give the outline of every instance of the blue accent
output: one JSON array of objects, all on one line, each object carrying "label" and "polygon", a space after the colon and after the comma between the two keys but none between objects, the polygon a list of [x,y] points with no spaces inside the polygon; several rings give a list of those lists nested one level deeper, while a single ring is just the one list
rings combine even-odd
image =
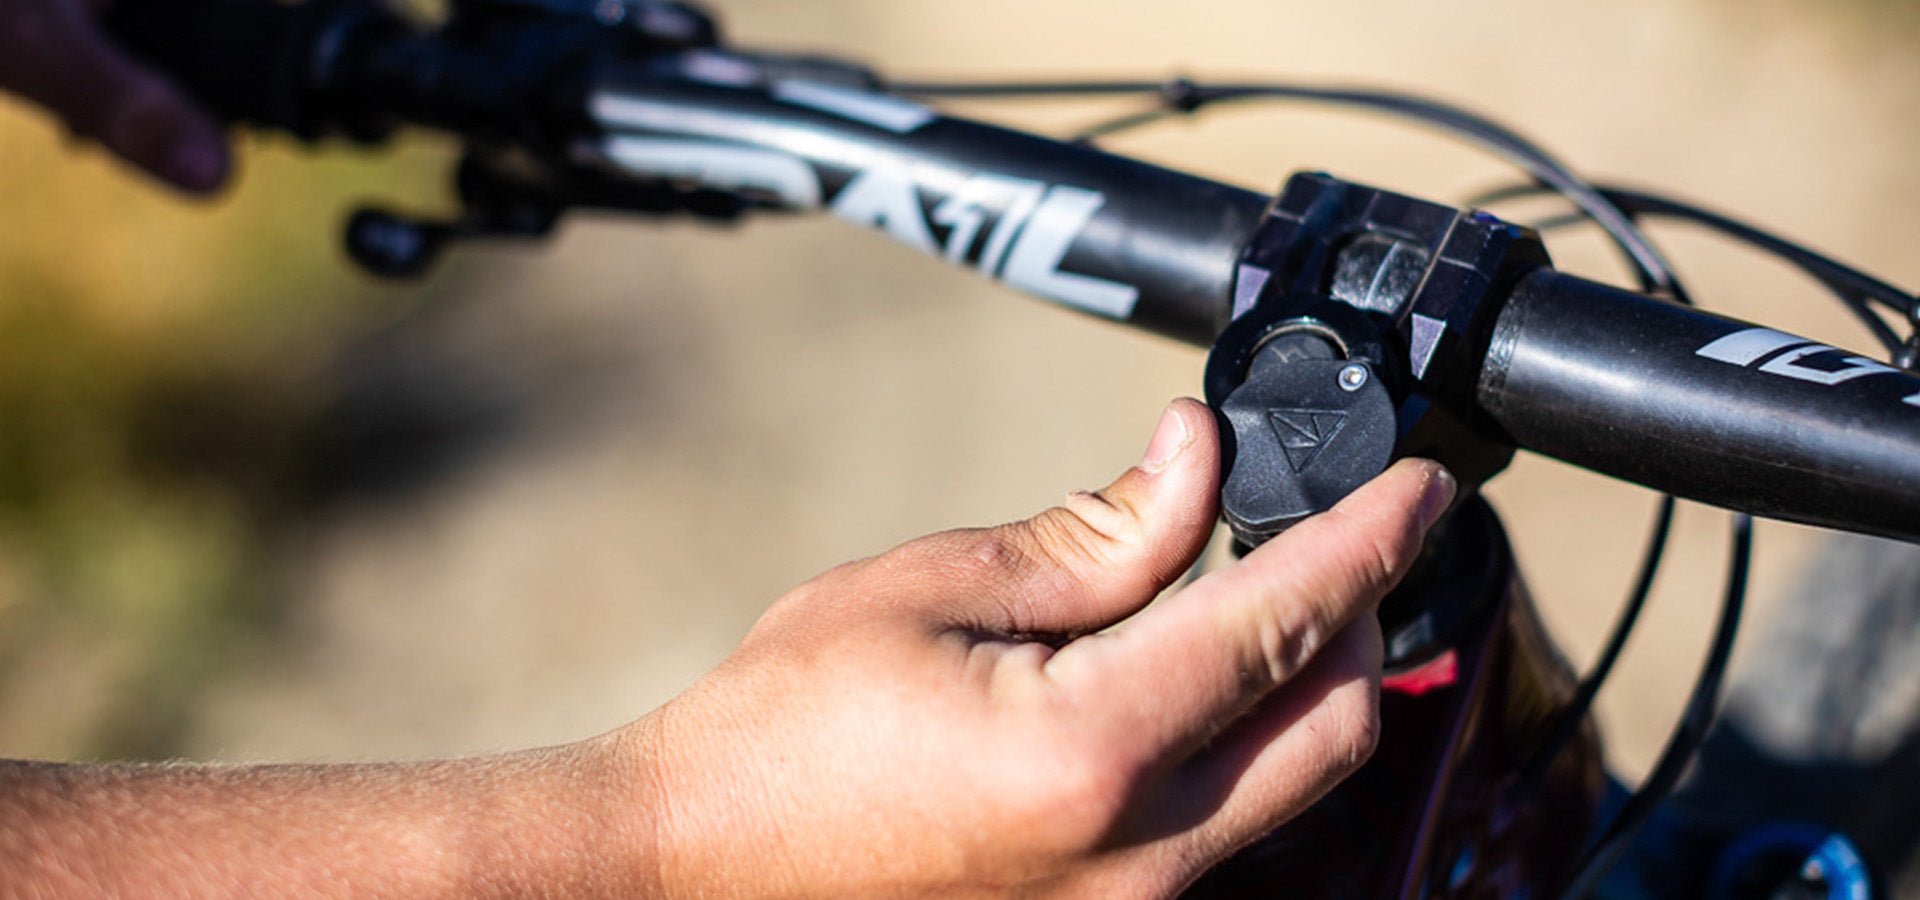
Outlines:
[{"label": "blue accent", "polygon": [[1731,898],[1732,882],[1746,864],[1760,855],[1784,852],[1802,852],[1807,854],[1802,868],[1817,867],[1821,876],[1829,885],[1828,900],[1874,900],[1871,875],[1857,847],[1843,834],[1827,827],[1805,822],[1783,822],[1759,826],[1747,831],[1723,850],[1715,866],[1709,898]]},{"label": "blue accent", "polygon": [[1870,875],[1863,859],[1851,841],[1842,834],[1834,833],[1807,862],[1820,864],[1830,884],[1829,900],[1870,900],[1872,892]]}]

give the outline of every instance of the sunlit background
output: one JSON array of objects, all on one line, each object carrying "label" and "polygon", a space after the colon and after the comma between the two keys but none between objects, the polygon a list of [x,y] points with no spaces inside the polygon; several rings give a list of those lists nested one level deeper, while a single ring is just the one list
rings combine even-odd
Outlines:
[{"label": "sunlit background", "polygon": [[[210,205],[179,201],[72,141],[35,111],[0,102],[0,753],[64,758],[351,759],[469,753],[578,738],[621,723],[666,699],[724,656],[768,602],[814,572],[929,530],[1021,517],[1130,464],[1168,397],[1197,392],[1201,353],[1049,308],[835,222],[783,218],[729,230],[580,217],[542,245],[476,244],[419,284],[379,284],[351,271],[338,248],[340,223],[357,202],[443,210],[453,146],[424,137],[378,152],[246,138],[239,183]],[[713,4],[736,41],[850,55],[902,76],[1266,76],[1399,87],[1455,100],[1513,124],[1598,177],[1671,191],[1766,224],[1907,286],[1918,285],[1920,20],[1906,3],[1742,2],[1555,4],[1470,0],[981,2],[732,0]],[[1308,167],[1429,197],[1454,200],[1511,178],[1498,164],[1432,135],[1342,114],[1278,107],[1202,116],[1116,141],[1118,150],[1262,189]],[[1493,488],[1556,635],[1577,664],[1591,657],[1627,587],[1653,501],[1647,493],[1537,459],[1524,459]],[[1675,562],[1600,709],[1617,769],[1636,776],[1658,751],[1699,662],[1724,566],[1721,514],[1685,508]],[[1779,267],[1676,229],[1659,231],[1708,306],[1857,348],[1869,341],[1829,303]],[[1759,533],[1755,626],[1763,626],[1822,537],[1770,524]],[[1119,108],[1051,104],[963,110],[1062,132]],[[1597,239],[1572,234],[1554,244],[1560,264],[1593,276],[1621,274]]]}]

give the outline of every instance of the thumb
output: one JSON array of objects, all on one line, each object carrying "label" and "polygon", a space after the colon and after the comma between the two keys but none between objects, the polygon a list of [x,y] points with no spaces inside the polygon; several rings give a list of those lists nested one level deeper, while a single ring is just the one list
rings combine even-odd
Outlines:
[{"label": "thumb", "polygon": [[121,158],[162,179],[189,191],[208,192],[224,181],[230,164],[227,147],[220,127],[163,78],[138,65],[102,36],[79,4],[46,0],[22,0],[4,12],[4,27],[0,27],[0,86],[34,101],[63,119],[76,134],[96,139]]},{"label": "thumb", "polygon": [[1126,697],[1127,703],[1099,706],[1108,733],[1127,735],[1158,754],[1204,742],[1308,664],[1330,639],[1373,608],[1413,564],[1428,530],[1454,497],[1455,481],[1436,462],[1405,459],[1328,511],[1306,521],[1256,549],[1235,566],[1217,571],[1143,614],[1122,631],[1073,642],[1047,661],[1049,672],[1070,691],[1085,696]]},{"label": "thumb", "polygon": [[1142,459],[1104,489],[1071,495],[1064,503],[1028,519],[991,528],[947,532],[916,540],[874,561],[896,578],[910,571],[939,573],[931,586],[922,580],[919,595],[951,625],[999,635],[1071,635],[1099,630],[1139,610],[1190,566],[1210,538],[1216,516],[1220,452],[1213,414],[1199,401],[1181,398],[1167,407]]}]

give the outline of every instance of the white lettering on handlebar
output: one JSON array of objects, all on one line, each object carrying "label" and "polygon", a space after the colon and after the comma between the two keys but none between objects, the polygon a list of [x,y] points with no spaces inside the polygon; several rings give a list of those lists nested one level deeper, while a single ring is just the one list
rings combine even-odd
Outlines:
[{"label": "white lettering on handlebar", "polygon": [[1140,295],[1137,287],[1060,269],[1076,240],[1106,202],[1104,194],[1082,188],[987,174],[970,175],[932,210],[930,223],[946,229],[945,242],[937,244],[912,173],[904,162],[894,158],[880,158],[858,173],[831,202],[831,212],[849,222],[879,229],[910,246],[962,264],[972,257],[984,229],[987,235],[974,264],[984,274],[1000,278],[1012,287],[1110,318],[1124,319],[1131,315]]},{"label": "white lettering on handlebar", "polygon": [[976,175],[965,182],[934,210],[932,218],[935,223],[951,229],[943,253],[950,262],[963,264],[991,210],[1001,210],[980,254],[978,269],[987,274],[997,276],[1015,237],[1027,223],[1046,196],[1047,185],[1038,181],[989,175]]},{"label": "white lettering on handlebar", "polygon": [[821,186],[812,169],[799,159],[777,152],[702,140],[629,136],[614,136],[603,143],[603,153],[624,168],[662,178],[691,181],[719,190],[770,195],[795,208],[816,208],[822,203]]},{"label": "white lettering on handlebar", "polygon": [[[1833,347],[1788,334],[1764,328],[1751,328],[1727,335],[1699,349],[1695,355],[1721,362],[1806,382],[1831,386],[1868,376],[1882,374],[1901,374],[1901,370]],[[1804,364],[1810,359],[1825,354],[1843,355],[1839,367],[1819,367]],[[1907,404],[1920,406],[1920,393],[1904,399]]]},{"label": "white lettering on handlebar", "polygon": [[[591,114],[611,132],[595,150],[627,173],[740,193],[795,209],[828,208],[842,219],[881,230],[902,243],[976,269],[1038,296],[1114,319],[1130,318],[1139,300],[1139,289],[1126,283],[1063,270],[1068,255],[1108,200],[1105,194],[1089,189],[935,165],[917,165],[905,157],[849,141],[835,141],[829,163],[816,164],[803,154],[745,145],[764,137],[742,126],[740,117],[604,92],[591,98]],[[907,132],[926,124],[907,106],[885,106],[883,96],[796,81],[774,91],[781,100],[855,118],[889,130]],[[833,190],[843,166],[855,167],[849,181]]]},{"label": "white lettering on handlebar", "polygon": [[773,96],[781,101],[822,111],[899,134],[911,133],[936,119],[938,115],[928,107],[896,96],[810,81],[784,80],[775,84],[772,89]]},{"label": "white lettering on handlebar", "polygon": [[1806,339],[1765,328],[1753,328],[1730,334],[1715,341],[1697,351],[1697,355],[1743,367],[1748,366],[1769,354],[1789,346],[1813,343]]},{"label": "white lettering on handlebar", "polygon": [[927,253],[934,253],[936,249],[909,172],[904,162],[891,158],[882,158],[869,166],[843,188],[833,202],[832,211],[841,218],[859,224],[880,229],[899,241]]},{"label": "white lettering on handlebar", "polygon": [[1118,320],[1130,316],[1140,296],[1137,287],[1064,271],[1060,267],[1076,239],[1106,201],[1104,195],[1093,191],[1067,186],[1052,187],[1029,223],[1015,242],[1003,278],[1011,286]]},{"label": "white lettering on handlebar", "polygon": [[1762,365],[1760,371],[1826,385],[1835,385],[1867,375],[1898,372],[1894,368],[1862,357],[1852,356],[1845,359],[1847,367],[1834,370],[1825,370],[1801,365],[1801,361],[1818,354],[1840,352],[1834,348],[1818,344],[1791,350]]}]

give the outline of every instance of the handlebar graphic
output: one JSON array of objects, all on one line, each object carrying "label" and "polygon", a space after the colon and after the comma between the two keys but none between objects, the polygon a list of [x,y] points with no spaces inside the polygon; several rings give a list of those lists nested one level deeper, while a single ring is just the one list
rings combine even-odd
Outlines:
[{"label": "handlebar graphic", "polygon": [[[584,142],[608,162],[637,177],[690,180],[712,189],[743,193],[778,205],[821,209],[1049,300],[1205,347],[1227,323],[1235,260],[1269,199],[1261,195],[1095,150],[944,116],[887,95],[798,82],[736,88],[709,80],[661,79],[656,71],[613,69],[595,81],[586,105],[600,135]],[[711,66],[706,56],[680,61],[684,70]]]}]

